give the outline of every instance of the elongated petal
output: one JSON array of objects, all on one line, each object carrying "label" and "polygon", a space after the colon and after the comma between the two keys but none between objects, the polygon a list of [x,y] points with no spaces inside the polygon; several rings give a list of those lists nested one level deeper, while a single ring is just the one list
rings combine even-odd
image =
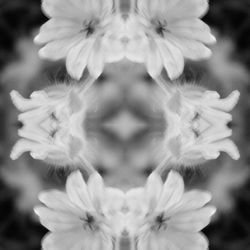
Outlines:
[{"label": "elongated petal", "polygon": [[184,183],[182,178],[179,173],[172,171],[171,171],[168,176],[163,188],[159,201],[157,205],[157,210],[161,211],[163,210],[167,211],[171,206],[173,206],[180,201],[183,195],[184,191]]},{"label": "elongated petal", "polygon": [[154,173],[153,173],[148,177],[145,189],[146,197],[149,209],[149,211],[152,211],[156,206],[161,194],[163,185],[161,178],[158,174]]},{"label": "elongated petal", "polygon": [[55,210],[68,213],[72,213],[76,215],[82,215],[82,210],[73,205],[69,199],[66,193],[61,191],[56,190],[53,190],[49,191],[45,191],[39,194],[39,200],[47,206],[47,207],[52,209]]},{"label": "elongated petal", "polygon": [[211,217],[215,212],[217,210],[213,207],[205,207],[198,210],[189,211],[184,213],[179,213],[174,216],[169,220],[168,225],[177,230],[191,232],[198,232],[200,231],[210,223]]},{"label": "elongated petal", "polygon": [[168,21],[172,21],[178,19],[182,19],[192,17],[201,17],[207,12],[208,8],[208,0],[182,0],[175,3],[178,3],[172,6],[174,7],[168,10],[167,10],[165,15]]},{"label": "elongated petal", "polygon": [[186,58],[194,60],[197,60],[209,58],[212,54],[211,50],[208,48],[202,43],[195,40],[188,39],[181,37],[169,35],[168,38],[170,42],[180,49],[184,56]]},{"label": "elongated petal", "polygon": [[197,18],[191,18],[189,19],[179,20],[168,25],[168,28],[173,35],[181,38],[185,38],[202,42],[206,44],[211,44],[216,42],[215,38],[211,33],[209,26],[199,19]]},{"label": "elongated petal", "polygon": [[164,66],[168,74],[169,78],[173,80],[174,79],[178,78],[182,73],[184,69],[184,59],[182,54],[179,48],[175,46],[166,39],[159,39],[158,38],[157,43]]},{"label": "elongated petal", "polygon": [[76,36],[74,37],[57,40],[50,42],[41,49],[40,48],[39,55],[42,58],[53,60],[57,60],[65,58],[69,52],[72,47],[76,47],[78,43],[83,39]]},{"label": "elongated petal", "polygon": [[94,209],[87,186],[80,172],[81,171],[74,171],[68,178],[66,184],[66,191],[69,198],[71,202],[77,206],[84,211],[92,210],[93,211]]},{"label": "elongated petal", "polygon": [[89,57],[93,44],[94,41],[89,39],[88,40],[80,42],[76,45],[72,47],[70,51],[68,53],[66,60],[66,65],[68,73],[74,78],[78,80],[80,79],[83,73],[83,72],[87,65]]},{"label": "elongated petal", "polygon": [[56,211],[49,209],[45,207],[36,207],[34,210],[36,214],[40,217],[41,224],[50,230],[50,231],[55,232],[69,231],[76,228],[81,228],[82,224],[80,218],[79,218],[72,214],[64,212]]},{"label": "elongated petal", "polygon": [[68,38],[72,38],[72,36],[76,36],[80,32],[82,27],[81,24],[76,22],[71,19],[56,18],[52,18],[43,25],[40,30],[39,34],[35,37],[34,42],[41,44],[49,42],[54,40],[58,40]]},{"label": "elongated petal", "polygon": [[174,214],[176,214],[181,212],[185,212],[198,209],[202,207],[210,201],[212,197],[210,193],[197,190],[194,190],[184,193],[182,198],[176,205],[172,207],[168,210],[168,214],[171,216]]},{"label": "elongated petal", "polygon": [[169,229],[170,230],[166,230],[165,234],[162,234],[162,237],[168,238],[166,239],[170,241],[178,248],[176,249],[195,250],[207,250],[208,248],[208,241],[204,235],[200,233],[193,233],[181,232],[177,230],[173,230]]}]

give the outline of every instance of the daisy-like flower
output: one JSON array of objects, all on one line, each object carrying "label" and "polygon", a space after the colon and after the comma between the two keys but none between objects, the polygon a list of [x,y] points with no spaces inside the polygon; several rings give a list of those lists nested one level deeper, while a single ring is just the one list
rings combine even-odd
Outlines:
[{"label": "daisy-like flower", "polygon": [[215,43],[216,39],[211,33],[210,28],[200,18],[208,11],[208,0],[136,0],[132,9],[131,14],[126,24],[129,40],[126,49],[126,55],[128,59],[137,62],[145,62],[148,72],[153,78],[157,78],[160,74],[163,68],[165,68],[170,79],[176,79],[182,74],[184,67],[184,58],[195,60],[207,58],[211,56],[211,50],[203,44],[211,44]]},{"label": "daisy-like flower", "polygon": [[229,138],[232,134],[232,129],[228,128],[228,123],[232,121],[232,116],[229,112],[234,108],[238,101],[240,93],[234,90],[226,99],[221,99],[220,95],[214,91],[210,91],[194,85],[184,85],[182,86],[177,86],[171,89],[171,93],[167,94],[162,92],[157,94],[156,101],[158,102],[159,108],[163,110],[163,114],[167,124],[165,135],[157,149],[159,153],[158,155],[163,162],[168,161],[175,164],[180,165],[190,166],[199,164],[211,159],[215,159],[219,157],[221,150],[227,153],[235,160],[240,158],[239,152],[235,144]]},{"label": "daisy-like flower", "polygon": [[91,148],[91,144],[87,139],[84,124],[86,112],[94,101],[94,95],[88,91],[88,95],[82,94],[78,87],[57,84],[42,91],[37,91],[32,93],[29,99],[24,98],[16,91],[11,91],[11,97],[14,104],[22,113],[18,116],[18,120],[24,125],[18,131],[19,136],[22,137],[15,145],[11,153],[11,158],[15,160],[25,152],[30,152],[30,155],[35,159],[43,160],[50,164],[62,166],[73,165],[82,165],[91,166],[88,163],[93,157],[94,152]]},{"label": "daisy-like flower", "polygon": [[165,183],[163,183],[160,177],[157,173],[153,173],[149,176],[146,184],[144,188],[138,188],[130,190],[126,194],[126,202],[129,209],[129,214],[127,224],[128,231],[130,232],[130,237],[134,237],[138,250],[160,250],[164,249],[175,250],[208,250],[208,242],[206,238],[200,231],[209,224],[211,217],[215,212],[214,206],[204,206],[211,200],[211,195],[205,192],[196,190],[184,192],[184,185],[182,177],[176,172],[172,171],[169,174]]},{"label": "daisy-like flower", "polygon": [[42,248],[45,250],[80,250],[84,249],[103,250],[113,250],[113,245],[120,235],[120,231],[123,226],[123,217],[120,211],[124,202],[124,193],[118,189],[110,188],[105,188],[102,178],[98,173],[94,173],[90,176],[87,185],[84,181],[80,172],[76,171],[68,177],[66,185],[66,192],[54,190],[41,193],[39,197],[40,201],[46,205],[34,208],[34,212],[39,216],[42,225],[52,231],[46,235],[42,242]]},{"label": "daisy-like flower", "polygon": [[80,79],[86,66],[91,74],[96,79],[102,73],[105,63],[115,62],[120,60],[124,57],[123,47],[119,37],[119,32],[123,23],[113,0],[52,0],[42,0],[42,8],[44,12],[50,19],[41,28],[39,33],[36,37],[34,41],[39,44],[47,44],[39,51],[39,55],[43,58],[54,60],[66,58],[66,64],[68,73],[75,79]]}]

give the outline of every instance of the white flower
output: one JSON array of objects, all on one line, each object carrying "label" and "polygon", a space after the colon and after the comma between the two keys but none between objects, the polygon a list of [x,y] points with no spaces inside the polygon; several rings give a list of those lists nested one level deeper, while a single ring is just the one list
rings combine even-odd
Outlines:
[{"label": "white flower", "polygon": [[196,190],[184,192],[184,185],[182,177],[176,172],[171,171],[164,185],[159,175],[154,172],[150,175],[144,188],[133,189],[127,192],[126,197],[127,206],[129,207],[130,218],[127,223],[127,227],[130,232],[130,236],[135,238],[138,250],[160,250],[164,249],[175,250],[208,250],[208,242],[206,238],[200,231],[209,224],[211,216],[215,213],[215,208],[211,206],[203,206],[211,200],[210,194],[205,192]]},{"label": "white flower", "polygon": [[232,121],[232,116],[229,112],[234,108],[238,101],[240,93],[234,90],[226,99],[221,99],[220,95],[214,91],[208,91],[200,87],[193,85],[188,85],[178,86],[172,88],[168,94],[162,92],[157,94],[156,101],[158,102],[159,108],[163,110],[163,114],[166,121],[166,130],[162,139],[157,148],[159,158],[164,162],[164,159],[170,163],[181,165],[190,166],[199,164],[211,159],[215,159],[219,157],[221,151],[228,153],[235,161],[240,158],[239,152],[235,144],[229,138],[232,134],[232,129],[228,128],[228,123]]},{"label": "white flower", "polygon": [[62,166],[73,165],[88,165],[89,160],[91,160],[94,152],[92,151],[90,142],[86,139],[86,132],[84,128],[84,122],[86,115],[86,111],[94,101],[92,93],[88,92],[89,95],[81,94],[80,89],[76,87],[57,84],[42,91],[37,91],[32,93],[29,99],[24,98],[16,91],[11,91],[11,97],[14,104],[22,113],[18,117],[19,121],[24,125],[18,131],[19,136],[22,137],[13,148],[11,155],[11,159],[16,159],[25,152],[29,151],[31,156],[36,159],[43,160],[51,164]]},{"label": "white flower", "polygon": [[210,57],[212,51],[203,44],[211,44],[216,41],[215,37],[211,34],[210,28],[200,19],[206,12],[208,8],[208,0],[147,0],[138,0],[134,8],[134,13],[131,13],[126,24],[129,40],[126,50],[126,55],[128,59],[137,62],[145,62],[149,74],[154,78],[160,75],[163,68],[165,68],[170,79],[178,78],[182,74],[184,66],[184,58],[197,60]]},{"label": "white flower", "polygon": [[122,216],[120,211],[124,201],[124,193],[115,188],[105,188],[101,177],[97,172],[90,176],[87,185],[84,181],[80,172],[76,171],[68,177],[66,185],[66,192],[54,190],[41,193],[39,197],[40,201],[46,205],[46,207],[41,206],[34,209],[35,213],[40,217],[41,224],[52,231],[46,235],[42,242],[42,246],[44,250],[83,250],[81,249],[109,250],[113,250],[113,243],[120,234],[120,228],[123,228],[122,223]]},{"label": "white flower", "polygon": [[47,44],[40,50],[39,55],[43,58],[55,60],[66,58],[66,64],[68,73],[75,79],[80,79],[85,68],[87,67],[91,75],[97,79],[102,72],[105,63],[115,62],[120,60],[124,57],[123,48],[119,38],[119,33],[122,23],[121,18],[114,6],[112,0],[90,0],[43,0],[42,7],[45,13],[50,19],[42,26],[39,35],[35,38],[35,42],[41,44]]}]

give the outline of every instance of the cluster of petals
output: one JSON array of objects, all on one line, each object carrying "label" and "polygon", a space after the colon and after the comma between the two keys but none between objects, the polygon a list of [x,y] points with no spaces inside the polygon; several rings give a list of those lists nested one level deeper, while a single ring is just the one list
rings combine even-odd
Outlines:
[{"label": "cluster of petals", "polygon": [[212,34],[209,27],[200,19],[206,12],[208,8],[208,0],[143,0],[131,1],[131,7],[129,13],[122,13],[119,6],[119,1],[107,0],[43,0],[42,7],[49,20],[41,28],[39,33],[35,39],[36,43],[46,45],[40,50],[39,55],[43,58],[54,60],[65,59],[68,73],[75,79],[80,79],[86,67],[93,77],[97,78],[103,71],[105,63],[111,63],[119,61],[125,58],[137,63],[144,63],[149,74],[153,77],[157,77],[165,67],[170,79],[178,78],[182,74],[184,66],[184,58],[195,60],[207,58],[211,55],[211,50],[204,45],[207,44],[213,44],[216,40]]},{"label": "cluster of petals", "polygon": [[25,152],[30,152],[30,155],[35,159],[43,160],[50,164],[59,166],[88,164],[88,162],[92,157],[91,145],[86,138],[85,130],[83,129],[83,125],[87,109],[91,103],[92,94],[88,93],[89,95],[81,94],[79,87],[68,86],[63,84],[58,84],[41,91],[35,91],[27,99],[23,97],[14,89],[11,93],[11,97],[14,104],[21,113],[17,119],[22,123],[22,127],[18,130],[18,134],[21,138],[14,146],[11,153],[11,158],[15,160]]},{"label": "cluster of petals", "polygon": [[46,205],[35,208],[35,212],[40,218],[41,223],[51,231],[44,239],[42,243],[44,250],[78,250],[82,249],[105,250],[112,250],[114,246],[119,250],[119,238],[128,236],[131,241],[131,244],[139,250],[143,250],[147,249],[152,250],[168,249],[191,250],[206,250],[208,245],[208,240],[199,232],[210,223],[211,216],[215,213],[215,208],[211,206],[204,206],[209,202],[211,198],[210,194],[205,192],[196,190],[192,191],[184,192],[184,185],[182,177],[176,172],[170,172],[165,183],[163,183],[160,176],[156,173],[152,173],[149,177],[145,186],[140,188],[131,189],[125,193],[121,190],[104,186],[101,176],[97,173],[93,173],[86,184],[79,171],[75,171],[68,177],[66,185],[66,192],[53,190],[43,192],[39,197],[40,201]]},{"label": "cluster of petals", "polygon": [[189,166],[197,165],[209,160],[218,158],[221,152],[225,152],[235,160],[238,160],[240,156],[238,149],[234,142],[229,138],[232,134],[232,129],[227,126],[232,120],[232,114],[230,113],[238,102],[240,94],[237,90],[232,92],[229,96],[223,99],[216,91],[209,91],[201,87],[190,84],[172,86],[170,93],[158,92],[155,99],[163,113],[167,126],[164,137],[158,145],[157,149],[159,156],[162,161],[167,161],[175,164]]}]

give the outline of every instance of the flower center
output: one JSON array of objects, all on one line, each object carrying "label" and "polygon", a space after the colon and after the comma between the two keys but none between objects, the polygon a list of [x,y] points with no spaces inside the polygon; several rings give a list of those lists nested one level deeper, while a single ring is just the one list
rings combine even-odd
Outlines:
[{"label": "flower center", "polygon": [[99,227],[96,220],[94,216],[87,212],[84,218],[82,219],[84,223],[83,225],[84,229],[90,229],[91,231],[95,231],[99,229]]},{"label": "flower center", "polygon": [[91,20],[85,20],[83,23],[83,27],[82,31],[86,34],[86,37],[88,37],[95,33],[98,25],[99,25],[100,21],[97,19],[93,19]]},{"label": "flower center", "polygon": [[169,219],[169,218],[164,216],[164,213],[162,213],[158,215],[154,218],[151,228],[151,229],[155,231],[164,230],[166,230],[167,226],[167,222]]},{"label": "flower center", "polygon": [[152,18],[151,23],[155,32],[162,37],[164,37],[165,32],[169,31],[167,29],[167,21],[165,20],[153,19]]}]

